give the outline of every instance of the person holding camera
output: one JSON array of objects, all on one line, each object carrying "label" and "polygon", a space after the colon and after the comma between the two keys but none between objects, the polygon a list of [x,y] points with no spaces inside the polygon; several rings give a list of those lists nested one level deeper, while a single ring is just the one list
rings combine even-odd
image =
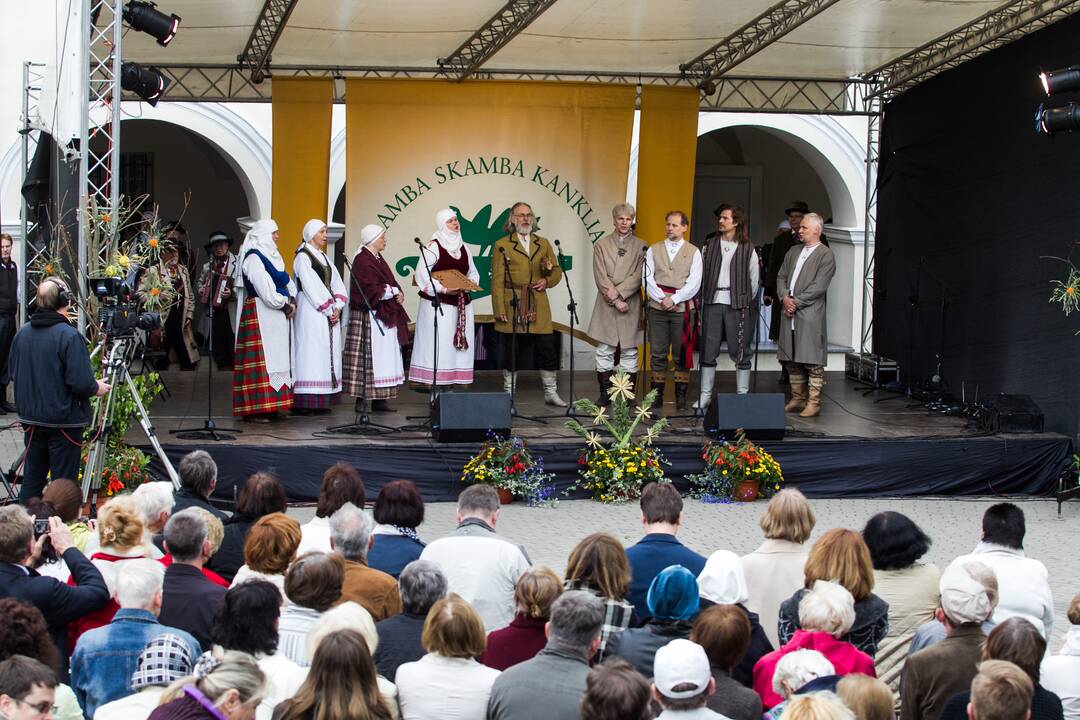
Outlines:
[{"label": "person holding camera", "polygon": [[36,310],[28,323],[15,334],[9,358],[9,371],[13,381],[19,420],[24,432],[25,455],[19,501],[23,505],[31,498],[41,496],[49,473],[54,478],[78,479],[84,428],[91,418],[89,398],[107,394],[112,386],[94,377],[85,338],[68,321],[69,310],[74,300],[64,280],[50,276],[37,285]]}]

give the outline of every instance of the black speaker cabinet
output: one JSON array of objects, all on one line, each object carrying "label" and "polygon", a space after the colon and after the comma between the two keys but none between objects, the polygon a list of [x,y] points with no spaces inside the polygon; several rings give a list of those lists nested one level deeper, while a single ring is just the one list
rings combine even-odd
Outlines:
[{"label": "black speaker cabinet", "polygon": [[1000,394],[991,397],[987,403],[988,411],[984,426],[993,432],[1016,433],[1038,433],[1043,431],[1044,423],[1044,416],[1037,404],[1027,395],[1018,395]]},{"label": "black speaker cabinet", "polygon": [[750,440],[782,440],[785,433],[785,416],[784,412],[785,398],[783,394],[720,394],[715,395],[706,412],[704,420],[704,427],[706,434],[715,437],[721,436],[727,439],[733,438],[735,431],[742,428]]},{"label": "black speaker cabinet", "polygon": [[431,430],[433,439],[439,442],[453,443],[458,442],[483,442],[489,430],[502,435],[508,435],[511,427],[511,411],[510,394],[502,392],[441,392],[431,409]]}]

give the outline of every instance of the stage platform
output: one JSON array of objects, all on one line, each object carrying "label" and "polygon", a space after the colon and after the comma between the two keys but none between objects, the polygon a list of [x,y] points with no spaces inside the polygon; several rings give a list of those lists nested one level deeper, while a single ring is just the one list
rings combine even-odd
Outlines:
[{"label": "stage platform", "polygon": [[[829,373],[821,416],[808,419],[788,414],[785,440],[761,444],[779,460],[788,482],[812,497],[1011,495],[1048,495],[1071,458],[1070,438],[1056,434],[986,434],[963,419],[936,415],[903,397],[879,391],[868,393],[839,373]],[[428,395],[404,387],[392,404],[396,412],[372,414],[370,420],[396,429],[383,435],[326,435],[327,427],[354,422],[354,398],[347,397],[328,415],[291,417],[268,424],[246,423],[231,416],[231,373],[214,372],[214,420],[217,425],[242,430],[232,441],[179,440],[172,431],[181,428],[200,428],[206,417],[207,379],[206,358],[196,372],[169,371],[162,374],[171,396],[154,402],[150,413],[160,440],[173,464],[195,447],[209,451],[219,464],[218,496],[227,501],[245,477],[258,470],[272,470],[282,479],[291,501],[315,501],[324,469],[338,460],[350,462],[361,471],[371,496],[387,481],[406,477],[417,483],[427,501],[453,501],[461,489],[460,470],[479,445],[435,443],[426,429],[399,429],[422,421],[406,417],[428,414]],[[565,410],[544,405],[537,373],[522,372],[516,404],[521,415],[546,416],[546,425],[515,418],[514,432],[529,441],[531,450],[543,457],[560,490],[575,482],[581,441],[565,425]],[[670,463],[667,474],[683,490],[689,487],[684,475],[701,471],[700,450],[706,440],[700,419],[675,417],[659,444]],[[500,372],[479,372],[474,384],[461,392],[502,390]],[[595,372],[577,372],[575,397],[596,397]],[[758,373],[756,392],[781,392],[776,372]],[[734,372],[718,373],[718,392],[734,392]],[[152,453],[139,426],[134,424],[127,440]],[[569,398],[569,373],[561,372],[559,388],[564,400]],[[676,412],[670,388],[663,412],[672,417]]]}]

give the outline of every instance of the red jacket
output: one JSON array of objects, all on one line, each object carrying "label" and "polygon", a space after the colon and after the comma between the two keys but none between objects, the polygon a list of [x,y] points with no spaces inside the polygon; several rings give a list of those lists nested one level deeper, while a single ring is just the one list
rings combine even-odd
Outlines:
[{"label": "red jacket", "polygon": [[790,641],[780,648],[761,657],[753,668],[753,688],[761,698],[765,711],[785,700],[773,690],[773,678],[776,666],[781,658],[788,653],[801,649],[816,650],[832,663],[835,669],[835,675],[842,676],[855,673],[876,677],[874,662],[872,658],[849,643],[838,640],[828,633],[797,630]]},{"label": "red jacket", "polygon": [[519,663],[532,659],[545,647],[547,641],[544,628],[547,620],[526,618],[522,613],[517,613],[509,626],[489,633],[487,639],[485,651],[480,660],[482,664],[501,671]]}]

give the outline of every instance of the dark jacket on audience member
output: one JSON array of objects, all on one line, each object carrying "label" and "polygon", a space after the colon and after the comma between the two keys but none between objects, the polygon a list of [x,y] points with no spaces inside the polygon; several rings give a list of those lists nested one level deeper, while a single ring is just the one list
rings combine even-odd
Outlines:
[{"label": "dark jacket on audience member", "polygon": [[760,697],[751,689],[742,685],[726,672],[713,667],[712,674],[716,684],[715,693],[708,698],[706,706],[710,709],[732,720],[762,720],[763,709]]},{"label": "dark jacket on audience member", "polygon": [[407,564],[419,558],[421,553],[425,547],[424,543],[402,535],[374,534],[374,543],[367,556],[367,560],[369,567],[379,570],[397,579],[404,568]]},{"label": "dark jacket on audience member", "polygon": [[163,625],[178,628],[186,631],[195,637],[203,648],[211,648],[210,630],[215,610],[225,597],[226,589],[208,580],[198,568],[186,564],[174,563],[166,569],[162,591],[163,599],[158,621]]},{"label": "dark jacket on audience member", "polygon": [[[850,632],[839,640],[853,644],[858,649],[873,658],[876,654],[878,646],[888,633],[888,603],[873,593],[855,603],[855,620]],[[798,606],[807,589],[800,589],[790,598],[781,603],[778,620],[778,638],[781,646],[790,641],[796,631],[801,627],[798,620]]]},{"label": "dark jacket on audience member", "polygon": [[208,499],[196,494],[186,488],[182,488],[175,491],[174,496],[175,503],[172,513],[174,514],[191,507],[198,507],[206,510],[218,518],[224,523],[228,522],[229,518],[228,514],[210,504]]},{"label": "dark jacket on audience member", "polygon": [[237,572],[244,563],[243,548],[249,531],[258,518],[250,515],[236,513],[232,518],[225,521],[223,539],[218,551],[208,560],[207,567],[231,582]]},{"label": "dark jacket on audience member", "polygon": [[662,533],[649,533],[636,544],[626,549],[632,576],[627,599],[634,607],[639,619],[644,622],[651,618],[646,600],[647,592],[653,580],[662,570],[671,565],[681,565],[687,569],[696,577],[704,568],[707,559],[683,545],[674,535]]},{"label": "dark jacket on audience member", "polygon": [[[759,658],[775,649],[772,645],[760,623],[758,614],[750,611],[741,603],[735,605],[745,613],[750,623],[751,629],[750,643],[742,661],[731,671],[731,677],[738,683],[747,688],[751,688],[753,679],[753,668]],[[716,603],[702,597],[700,601],[700,607],[702,611]],[[729,715],[729,719],[736,720]]]},{"label": "dark jacket on audience member", "polygon": [[[1062,703],[1059,697],[1052,692],[1037,684],[1032,699],[1030,720],[1063,720],[1064,716]],[[967,720],[967,706],[971,699],[971,694],[968,690],[952,696],[945,705],[938,720]]]},{"label": "dark jacket on audience member", "polygon": [[613,636],[609,641],[605,657],[615,656],[623,658],[637,669],[641,674],[650,679],[653,677],[653,662],[657,650],[675,639],[689,639],[692,627],[691,623],[682,621],[653,620],[640,628],[630,628]]},{"label": "dark jacket on audience member", "polygon": [[901,680],[901,711],[900,720],[938,720],[947,701],[954,695],[970,689],[971,682],[976,674],[986,636],[978,625],[965,625],[953,629],[950,635],[939,642],[907,657]]},{"label": "dark jacket on audience member", "polygon": [[485,650],[480,659],[481,664],[501,671],[535,657],[547,644],[545,630],[546,620],[529,618],[519,612],[507,627],[488,633]]},{"label": "dark jacket on audience member", "polygon": [[589,666],[584,656],[554,647],[546,647],[536,657],[512,667],[500,674],[493,684],[489,699],[487,720],[579,720],[581,700],[585,692]]},{"label": "dark jacket on audience member", "polygon": [[394,683],[397,669],[402,664],[419,660],[427,653],[421,642],[421,638],[426,616],[404,612],[375,623],[378,636],[378,645],[373,657],[378,673],[390,681]]},{"label": "dark jacket on audience member", "polygon": [[63,555],[63,560],[71,571],[71,576],[76,584],[72,587],[53,578],[39,575],[37,571],[21,565],[6,563],[0,564],[0,597],[8,597],[28,603],[38,608],[44,617],[53,641],[65,662],[63,676],[67,677],[67,624],[104,606],[110,600],[110,593],[98,569],[77,548],[69,548]]}]

